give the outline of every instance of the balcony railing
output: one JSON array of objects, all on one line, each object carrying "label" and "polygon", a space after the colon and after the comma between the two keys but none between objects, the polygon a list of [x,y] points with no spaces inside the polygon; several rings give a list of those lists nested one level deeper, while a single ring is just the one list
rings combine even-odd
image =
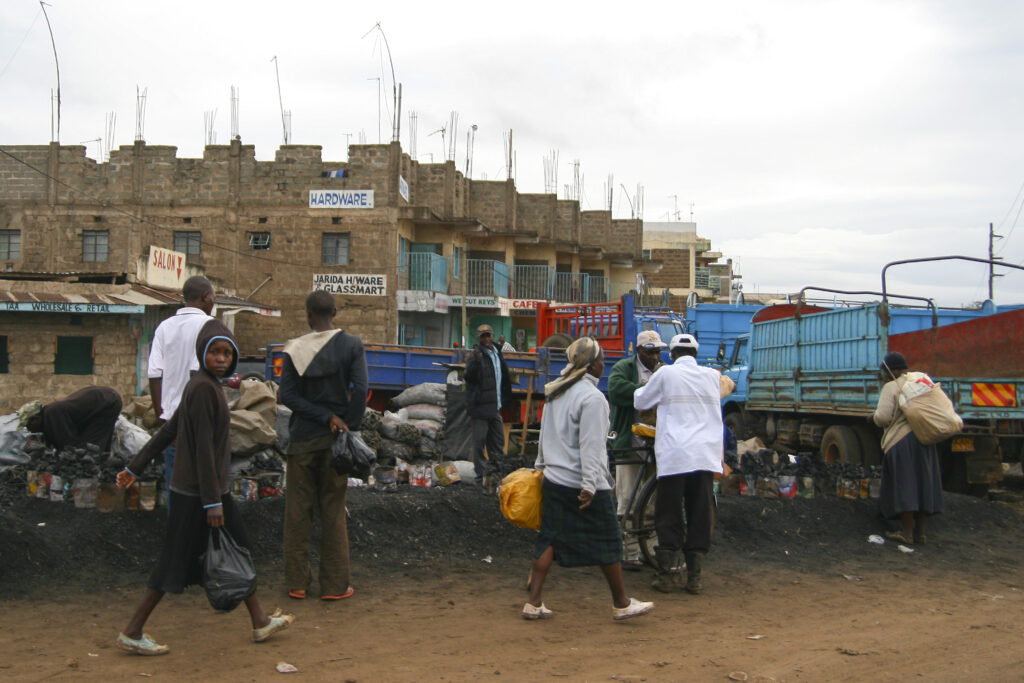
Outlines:
[{"label": "balcony railing", "polygon": [[513,298],[526,299],[549,300],[553,298],[554,286],[554,268],[542,265],[513,265],[512,270],[512,284]]},{"label": "balcony railing", "polygon": [[694,280],[694,287],[700,289],[709,289],[711,285],[710,269],[699,267],[695,269]]},{"label": "balcony railing", "polygon": [[[503,297],[508,297],[510,289],[510,279],[509,266],[505,263],[488,259],[467,259],[467,277],[466,288],[468,296]],[[455,291],[452,293],[461,293],[461,291]]]},{"label": "balcony railing", "polygon": [[405,267],[399,272],[400,288],[422,291],[447,292],[448,270],[448,261],[445,257],[432,253],[408,253]]},{"label": "balcony railing", "polygon": [[510,266],[502,262],[489,259],[467,259],[465,287],[458,273],[458,265],[448,258],[432,253],[407,253],[405,264],[398,271],[398,288],[409,290],[443,292],[455,295],[462,293],[464,288],[468,296],[550,300],[562,303],[595,303],[610,300],[610,282],[608,277],[577,273],[556,272],[552,267],[540,265],[520,265]]}]

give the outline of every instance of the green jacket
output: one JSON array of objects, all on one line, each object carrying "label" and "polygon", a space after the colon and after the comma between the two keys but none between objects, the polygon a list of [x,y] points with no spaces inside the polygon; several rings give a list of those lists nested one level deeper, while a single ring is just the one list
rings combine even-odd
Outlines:
[{"label": "green jacket", "polygon": [[629,448],[631,444],[631,428],[634,421],[634,406],[633,401],[634,391],[641,386],[639,382],[639,374],[637,368],[638,359],[635,355],[619,361],[614,365],[608,380],[608,395],[610,407],[610,427],[618,434],[610,446],[614,448]]}]

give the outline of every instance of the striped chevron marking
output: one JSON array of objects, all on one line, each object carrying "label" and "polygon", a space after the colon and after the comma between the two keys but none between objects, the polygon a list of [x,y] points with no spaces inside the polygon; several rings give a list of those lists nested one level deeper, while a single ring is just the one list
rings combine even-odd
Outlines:
[{"label": "striped chevron marking", "polygon": [[976,406],[1005,407],[1017,407],[1016,392],[1016,385],[1008,383],[972,383],[972,404]]}]

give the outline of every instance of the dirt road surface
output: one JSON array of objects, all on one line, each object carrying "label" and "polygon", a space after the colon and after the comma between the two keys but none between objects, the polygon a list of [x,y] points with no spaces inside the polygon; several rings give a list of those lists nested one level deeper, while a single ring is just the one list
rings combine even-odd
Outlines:
[{"label": "dirt road surface", "polygon": [[1024,669],[1023,518],[1015,507],[953,495],[929,531],[929,543],[910,554],[867,543],[867,535],[883,530],[872,501],[723,498],[702,596],[662,595],[650,590],[651,570],[625,575],[632,595],[657,602],[654,613],[631,621],[613,622],[608,591],[597,569],[553,569],[544,597],[555,618],[531,623],[519,618],[533,533],[512,528],[499,518],[494,500],[468,487],[432,490],[408,489],[397,494],[358,490],[350,494],[354,597],[338,603],[288,600],[279,567],[281,501],[245,505],[246,523],[254,537],[264,605],[293,611],[296,624],[265,644],[252,644],[244,608],[227,615],[212,613],[200,589],[165,598],[145,630],[173,648],[167,657],[143,658],[119,652],[113,642],[137,599],[160,540],[162,513],[100,513],[32,500],[16,502],[0,512],[0,676],[5,680],[125,680],[129,679],[259,681],[281,678],[274,666],[283,661],[298,667],[297,679],[338,681],[601,680],[636,681],[1015,680]]}]

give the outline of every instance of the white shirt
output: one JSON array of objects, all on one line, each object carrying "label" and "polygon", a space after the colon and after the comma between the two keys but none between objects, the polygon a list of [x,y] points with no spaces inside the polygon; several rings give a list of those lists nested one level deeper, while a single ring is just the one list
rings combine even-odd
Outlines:
[{"label": "white shirt", "polygon": [[664,366],[654,373],[648,383],[634,391],[634,405],[636,409],[646,410],[657,406],[657,426],[655,443],[658,477],[699,471],[722,472],[723,444],[723,426],[720,403],[719,371],[697,365],[695,358],[683,355],[671,365]]},{"label": "white shirt", "polygon": [[609,430],[609,407],[604,395],[597,389],[598,379],[587,374],[553,401],[546,403],[542,415],[540,441],[535,467],[543,470],[546,478],[559,485],[595,492],[614,488],[614,483],[609,470],[606,441]]},{"label": "white shirt", "polygon": [[176,312],[174,316],[163,321],[156,328],[148,361],[148,378],[162,378],[161,387],[161,419],[170,419],[179,405],[182,393],[193,372],[199,370],[199,365],[196,350],[196,340],[199,332],[204,324],[213,318],[200,309],[192,307],[183,307]]}]

